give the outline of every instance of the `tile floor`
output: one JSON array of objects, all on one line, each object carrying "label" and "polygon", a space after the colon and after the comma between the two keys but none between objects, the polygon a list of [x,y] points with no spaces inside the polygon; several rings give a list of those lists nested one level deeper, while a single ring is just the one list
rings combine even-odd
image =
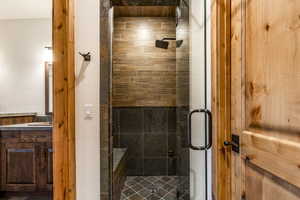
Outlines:
[{"label": "tile floor", "polygon": [[126,180],[124,188],[123,188],[121,196],[121,200],[176,200],[177,187],[178,183],[178,178],[175,176],[128,176]]}]

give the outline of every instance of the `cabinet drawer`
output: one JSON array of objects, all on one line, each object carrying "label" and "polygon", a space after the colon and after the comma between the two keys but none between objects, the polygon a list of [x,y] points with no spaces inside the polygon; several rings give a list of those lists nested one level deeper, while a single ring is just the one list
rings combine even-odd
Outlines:
[{"label": "cabinet drawer", "polygon": [[0,132],[1,134],[1,143],[6,143],[13,142],[13,143],[21,141],[20,140],[20,131],[2,131]]},{"label": "cabinet drawer", "polygon": [[20,138],[20,142],[51,142],[51,136],[49,132],[21,132]]}]

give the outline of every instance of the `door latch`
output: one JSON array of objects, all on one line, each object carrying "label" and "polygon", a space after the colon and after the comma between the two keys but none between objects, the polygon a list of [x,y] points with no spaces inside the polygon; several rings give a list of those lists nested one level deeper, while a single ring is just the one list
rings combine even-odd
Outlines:
[{"label": "door latch", "polygon": [[224,146],[231,146],[232,150],[233,151],[237,153],[240,153],[240,142],[239,135],[232,134],[231,139],[231,141],[226,141],[224,142]]}]

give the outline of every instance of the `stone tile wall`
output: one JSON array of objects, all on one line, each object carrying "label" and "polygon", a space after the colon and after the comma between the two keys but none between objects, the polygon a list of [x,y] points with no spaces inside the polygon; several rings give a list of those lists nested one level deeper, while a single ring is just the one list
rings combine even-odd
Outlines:
[{"label": "stone tile wall", "polygon": [[177,154],[176,147],[176,107],[124,107],[122,108],[113,108],[113,127],[114,147],[121,148],[128,148],[128,162],[127,169],[128,175],[132,175],[136,176],[141,175],[147,176],[162,175],[176,175],[176,169]]}]

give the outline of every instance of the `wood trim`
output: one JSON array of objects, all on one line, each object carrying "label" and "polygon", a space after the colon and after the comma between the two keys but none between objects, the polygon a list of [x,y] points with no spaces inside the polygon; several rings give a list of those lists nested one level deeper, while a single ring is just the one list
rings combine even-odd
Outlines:
[{"label": "wood trim", "polygon": [[54,56],[53,69],[54,91],[54,128],[53,132],[54,162],[54,200],[75,200],[75,82],[74,47],[74,0],[53,0],[53,52]]},{"label": "wood trim", "polygon": [[212,109],[214,121],[213,130],[213,196],[214,200],[231,200],[231,154],[230,149],[226,149],[223,144],[225,140],[229,140],[231,128],[230,122],[231,110],[231,66],[230,62],[231,60],[230,56],[231,50],[230,38],[231,31],[230,22],[231,18],[230,14],[231,5],[231,1],[225,0],[214,0],[212,7],[212,81]]},{"label": "wood trim", "polygon": [[[231,133],[233,133],[240,136],[241,144],[242,142],[242,131],[245,127],[245,118],[243,114],[241,114],[245,112],[245,99],[243,94],[245,94],[245,83],[244,85],[245,71],[244,66],[245,59],[243,59],[245,51],[243,53],[242,47],[244,44],[244,36],[243,32],[244,28],[243,22],[244,14],[244,9],[246,1],[242,0],[232,0],[231,3],[231,105]],[[245,171],[245,163],[241,157],[243,155],[232,152],[231,156],[231,174],[232,200],[239,200],[245,198],[245,181],[244,177]]]}]

